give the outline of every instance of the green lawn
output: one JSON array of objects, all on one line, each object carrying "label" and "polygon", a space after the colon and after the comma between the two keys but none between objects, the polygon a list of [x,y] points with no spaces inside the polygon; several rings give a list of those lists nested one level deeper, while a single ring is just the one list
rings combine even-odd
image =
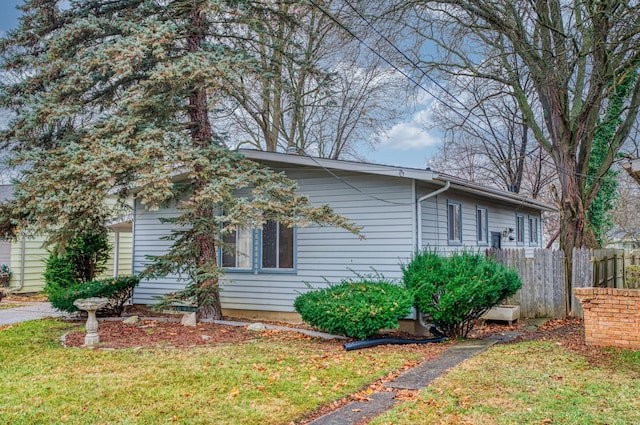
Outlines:
[{"label": "green lawn", "polygon": [[614,349],[607,350],[611,357],[605,366],[595,367],[587,363],[583,356],[568,352],[564,347],[550,341],[496,346],[462,364],[421,392],[416,400],[402,404],[370,423],[376,425],[462,424],[469,425],[492,424],[572,424],[576,425],[593,424],[640,424],[640,352],[636,352]]},{"label": "green lawn", "polygon": [[168,423],[191,424],[287,424],[310,414],[320,406],[362,389],[367,384],[402,366],[407,359],[416,359],[419,355],[395,350],[369,350],[345,352],[339,347],[312,341],[273,341],[266,339],[242,344],[224,345],[206,348],[121,350],[115,351],[63,348],[58,339],[69,328],[69,324],[53,320],[41,320],[8,327],[0,331],[0,424],[153,424]]}]

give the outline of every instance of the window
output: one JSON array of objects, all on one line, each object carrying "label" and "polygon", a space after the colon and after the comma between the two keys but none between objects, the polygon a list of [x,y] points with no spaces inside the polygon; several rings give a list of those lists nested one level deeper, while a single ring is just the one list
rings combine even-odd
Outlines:
[{"label": "window", "polygon": [[539,245],[538,217],[533,216],[529,216],[529,241],[530,245]]},{"label": "window", "polygon": [[476,207],[476,228],[477,242],[484,245],[488,244],[488,218],[487,209],[482,207]]},{"label": "window", "polygon": [[462,244],[462,236],[461,209],[461,203],[448,202],[448,212],[447,216],[448,222],[448,240],[450,244]]},{"label": "window", "polygon": [[286,227],[275,221],[269,220],[263,224],[261,243],[261,269],[294,269],[294,229]]},{"label": "window", "polygon": [[524,216],[517,213],[516,218],[516,241],[519,245],[520,244],[524,243],[525,233],[525,228],[524,230],[525,225]]},{"label": "window", "polygon": [[252,231],[248,229],[236,228],[236,230],[227,233],[223,235],[223,242],[225,246],[223,248],[221,258],[221,266],[226,268],[245,269],[252,269]]}]

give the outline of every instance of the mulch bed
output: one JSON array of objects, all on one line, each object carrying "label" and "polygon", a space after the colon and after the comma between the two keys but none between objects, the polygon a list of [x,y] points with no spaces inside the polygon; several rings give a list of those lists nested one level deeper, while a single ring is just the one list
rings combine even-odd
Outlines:
[{"label": "mulch bed", "polygon": [[[175,347],[187,347],[233,343],[241,343],[247,340],[255,338],[255,333],[241,327],[230,326],[201,323],[194,327],[183,326],[179,323],[150,320],[143,320],[133,324],[126,324],[121,321],[100,321],[98,331],[101,340],[97,348],[121,349],[126,348]],[[81,347],[84,343],[85,331],[76,331],[67,333],[65,343],[67,347]]]}]

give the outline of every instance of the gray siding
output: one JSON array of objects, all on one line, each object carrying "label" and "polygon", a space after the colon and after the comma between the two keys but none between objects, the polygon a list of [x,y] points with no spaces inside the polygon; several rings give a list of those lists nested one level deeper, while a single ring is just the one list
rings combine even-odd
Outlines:
[{"label": "gray siding", "polygon": [[[471,195],[455,189],[451,189],[422,202],[422,248],[435,249],[440,252],[449,252],[468,248],[481,250],[487,248],[489,245],[478,243],[476,233],[476,211],[478,207],[487,209],[489,244],[491,240],[491,232],[501,232],[509,228],[513,229],[513,241],[509,241],[509,237],[502,238],[502,248],[524,248],[528,253],[542,246],[541,222],[540,211],[500,202],[479,196]],[[449,244],[447,231],[448,227],[447,206],[449,201],[461,204],[462,208],[462,245]],[[525,240],[522,245],[515,242],[516,214],[523,214],[525,221]],[[531,244],[529,238],[529,224],[528,220],[530,216],[538,218],[538,244]],[[440,188],[436,186],[421,185],[418,189],[418,198]]]},{"label": "gray siding", "polygon": [[[337,178],[320,168],[284,168],[289,177],[298,181],[300,193],[306,194],[315,205],[330,204],[335,211],[345,216],[362,229],[364,240],[344,230],[327,227],[310,226],[296,228],[296,269],[294,273],[230,272],[223,277],[221,297],[224,308],[248,310],[292,312],[294,299],[301,292],[308,290],[308,285],[314,288],[324,287],[327,281],[337,283],[342,279],[354,277],[354,273],[371,274],[375,270],[390,279],[399,279],[401,275],[400,264],[408,262],[414,250],[416,225],[414,186],[411,179],[342,172],[336,172]],[[447,239],[447,200],[462,203],[463,243],[468,248],[486,248],[477,245],[475,213],[477,204],[487,208],[489,231],[501,231],[506,227],[515,228],[515,206],[496,203],[458,191],[451,190],[422,202],[422,222],[423,247],[431,247],[443,251],[460,250],[462,246],[449,246]],[[175,207],[153,212],[143,210],[137,203],[134,228],[134,272],[142,272],[147,262],[146,255],[162,255],[172,242],[159,239],[170,231],[168,225],[160,223],[159,218],[175,216]],[[153,297],[182,289],[186,283],[175,277],[141,282],[134,295],[134,303],[150,304],[156,301]],[[418,198],[439,188],[435,185],[420,184],[418,188]],[[540,213],[526,210],[525,217]],[[254,259],[257,265],[259,255],[254,251]],[[504,248],[516,244],[504,242]],[[256,247],[258,237],[256,232],[254,239]]]},{"label": "gray siding", "polygon": [[[298,293],[307,290],[307,283],[315,288],[325,286],[327,280],[334,283],[358,273],[372,273],[374,269],[390,279],[396,279],[401,276],[399,264],[408,260],[412,253],[413,215],[413,198],[412,185],[410,179],[392,178],[350,173],[339,173],[341,180],[317,169],[286,169],[288,176],[299,181],[299,192],[307,195],[315,205],[330,203],[336,212],[345,216],[362,228],[363,239],[344,230],[327,227],[310,226],[296,228],[297,273],[228,273],[225,277],[221,295],[224,308],[293,312],[292,304]],[[139,273],[144,267],[146,255],[158,255],[168,248],[171,242],[158,240],[168,229],[158,221],[158,217],[176,214],[173,209],[140,213],[137,204],[134,249],[134,270]],[[154,303],[153,296],[181,289],[185,284],[174,278],[169,278],[150,282],[142,282],[135,291],[134,303]]]}]

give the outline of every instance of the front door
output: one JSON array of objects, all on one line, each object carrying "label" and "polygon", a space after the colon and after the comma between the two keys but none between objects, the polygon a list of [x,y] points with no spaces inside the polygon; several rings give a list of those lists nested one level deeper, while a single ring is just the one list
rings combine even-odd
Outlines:
[{"label": "front door", "polygon": [[491,248],[497,250],[501,249],[501,236],[500,232],[491,232]]}]

